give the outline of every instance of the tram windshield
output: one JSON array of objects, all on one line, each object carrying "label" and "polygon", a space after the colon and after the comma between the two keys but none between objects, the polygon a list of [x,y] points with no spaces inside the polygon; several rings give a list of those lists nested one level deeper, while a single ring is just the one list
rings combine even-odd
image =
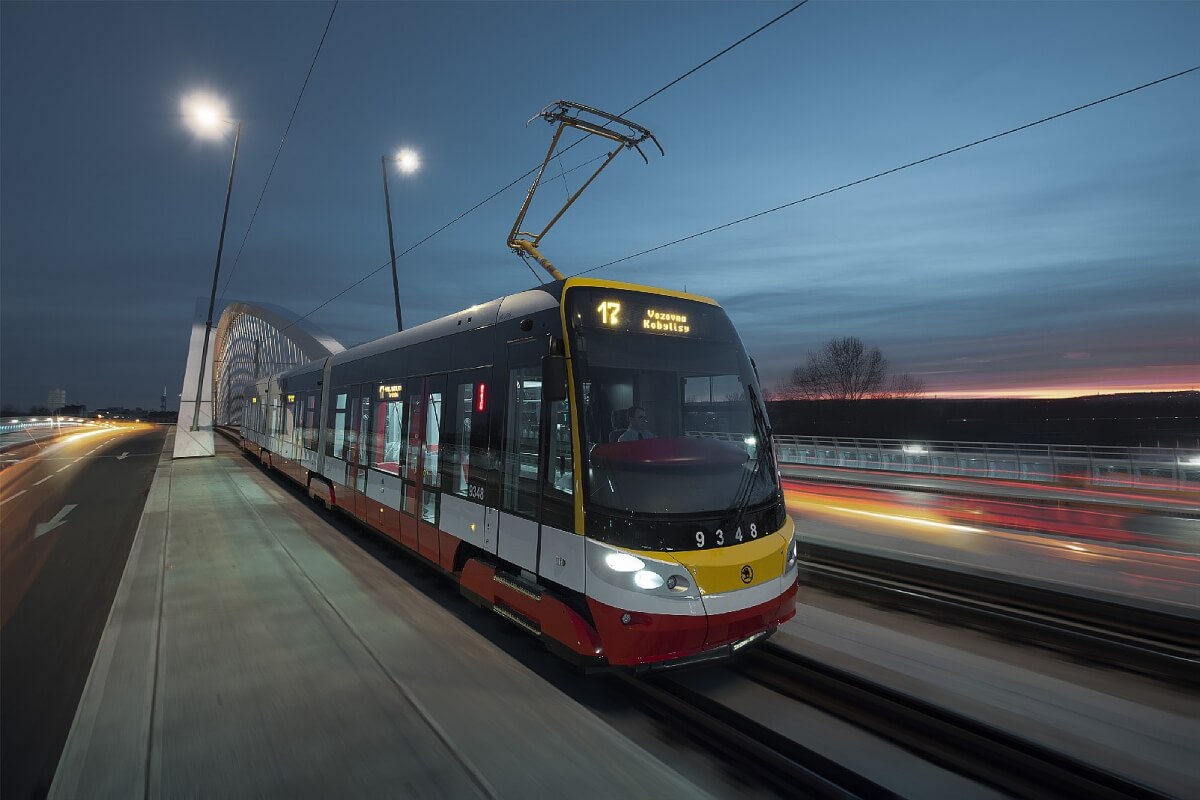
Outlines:
[{"label": "tram windshield", "polygon": [[585,498],[590,507],[618,514],[694,515],[726,512],[739,507],[754,507],[777,497],[778,483],[760,390],[752,368],[733,327],[721,309],[698,302],[625,291],[587,287],[568,291],[568,311],[571,322],[571,349],[580,408]]}]

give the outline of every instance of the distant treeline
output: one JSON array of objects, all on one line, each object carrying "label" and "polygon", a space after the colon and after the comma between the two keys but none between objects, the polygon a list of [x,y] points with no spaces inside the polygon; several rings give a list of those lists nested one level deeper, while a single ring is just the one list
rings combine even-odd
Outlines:
[{"label": "distant treeline", "polygon": [[1200,447],[1200,392],[1177,392],[1093,396],[1080,398],[1048,400],[983,399],[973,400],[915,399],[837,400],[791,400],[767,402],[775,433],[831,437],[1030,443],[1082,444],[1120,446]]}]

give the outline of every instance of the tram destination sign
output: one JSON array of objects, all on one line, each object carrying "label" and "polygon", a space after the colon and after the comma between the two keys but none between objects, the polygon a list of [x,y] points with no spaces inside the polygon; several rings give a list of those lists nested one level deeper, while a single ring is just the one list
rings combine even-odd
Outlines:
[{"label": "tram destination sign", "polygon": [[671,303],[669,299],[665,303],[644,302],[625,296],[610,298],[601,297],[593,309],[594,323],[600,327],[625,331],[682,336],[690,336],[693,331],[693,311],[682,304]]},{"label": "tram destination sign", "polygon": [[577,328],[609,331],[620,334],[646,334],[681,340],[700,340],[737,341],[737,336],[723,311],[717,306],[681,297],[675,297],[651,292],[601,287],[571,288],[566,296],[568,320]]}]

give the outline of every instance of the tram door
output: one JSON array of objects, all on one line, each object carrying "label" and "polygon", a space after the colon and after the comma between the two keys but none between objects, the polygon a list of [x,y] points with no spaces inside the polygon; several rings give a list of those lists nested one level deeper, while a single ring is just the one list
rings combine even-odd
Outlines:
[{"label": "tram door", "polygon": [[537,557],[540,543],[539,483],[541,474],[543,428],[541,356],[546,352],[546,339],[529,339],[509,342],[506,386],[503,461],[503,476],[500,508],[504,513],[498,531],[498,555],[533,572],[538,573]]},{"label": "tram door", "polygon": [[444,426],[446,374],[409,379],[410,395],[407,458],[404,478],[405,508],[411,509],[415,519],[417,552],[436,563],[440,563],[440,549],[438,529],[440,518],[440,499],[442,488],[441,442]]},{"label": "tram door", "polygon": [[355,516],[366,520],[368,499],[366,493],[369,458],[371,405],[373,385],[369,384],[361,384],[353,387],[351,394],[349,410],[350,436],[350,458],[347,467],[349,484],[353,490],[354,498],[352,511]]}]

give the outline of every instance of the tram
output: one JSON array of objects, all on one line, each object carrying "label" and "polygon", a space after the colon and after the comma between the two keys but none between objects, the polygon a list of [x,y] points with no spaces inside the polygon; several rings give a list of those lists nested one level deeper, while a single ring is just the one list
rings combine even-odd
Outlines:
[{"label": "tram", "polygon": [[726,313],[710,298],[640,285],[574,277],[506,296],[261,380],[245,388],[241,442],[244,449],[304,487],[308,494],[388,537],[455,581],[465,596],[542,640],[550,649],[584,666],[656,669],[725,658],[764,639],[796,613],[797,543],[785,506],[765,408],[755,369]]}]

